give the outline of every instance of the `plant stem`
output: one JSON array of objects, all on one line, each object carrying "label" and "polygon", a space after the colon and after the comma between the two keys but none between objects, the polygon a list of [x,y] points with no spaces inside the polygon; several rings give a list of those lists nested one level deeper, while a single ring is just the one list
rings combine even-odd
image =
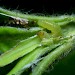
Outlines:
[{"label": "plant stem", "polygon": [[[22,12],[16,12],[8,10],[1,8],[0,7],[0,12],[1,14],[5,14],[7,16],[12,17],[10,16],[17,17],[25,19],[29,19],[27,20],[32,21],[44,20],[53,22],[57,23],[61,23],[69,21],[70,22],[74,21],[75,23],[75,15],[70,15],[56,16],[47,16],[49,17],[41,16],[31,15],[20,13]],[[36,21],[36,23],[37,23],[37,22]]]},{"label": "plant stem", "polygon": [[75,43],[74,39],[75,41],[75,37],[74,37],[71,39],[66,43],[65,43],[57,48],[46,56],[42,61],[38,63],[38,64],[34,69],[31,75],[42,75],[42,74],[48,67],[50,65],[62,54],[66,52],[72,48],[74,48]]},{"label": "plant stem", "polygon": [[21,42],[16,46],[10,50],[4,53],[0,56],[0,67],[2,67],[8,64],[21,57],[32,51],[37,47],[40,45],[40,40],[37,36],[33,36],[35,37],[32,37],[28,39],[24,40]]},{"label": "plant stem", "polygon": [[[18,72],[21,72],[23,70],[23,67],[25,67],[30,64],[32,65],[33,63],[35,63],[36,60],[37,60],[37,58],[39,58],[41,55],[44,55],[45,53],[50,52],[53,49],[60,45],[59,44],[52,45],[48,47],[41,46],[37,48],[35,50],[30,53],[22,58],[16,65],[7,75],[12,75],[12,74],[15,74],[16,75],[16,74],[19,75],[19,73]],[[27,67],[28,68],[28,67]],[[26,69],[26,68],[25,68]]]}]

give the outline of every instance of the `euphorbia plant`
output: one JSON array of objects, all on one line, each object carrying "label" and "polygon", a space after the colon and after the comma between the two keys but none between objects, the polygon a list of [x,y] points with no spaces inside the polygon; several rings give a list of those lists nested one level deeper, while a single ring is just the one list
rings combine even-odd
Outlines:
[{"label": "euphorbia plant", "polygon": [[[0,53],[1,51],[0,60],[0,66],[1,68],[7,65],[7,66],[10,65],[16,61],[18,61],[17,62],[14,67],[10,69],[11,70],[7,72],[6,71],[7,75],[20,75],[25,71],[30,68],[31,68],[32,71],[29,72],[28,75],[43,75],[44,71],[55,61],[63,54],[70,51],[74,48],[75,42],[75,25],[74,27],[75,21],[75,17],[74,15],[70,15],[54,16],[50,16],[46,17],[44,16],[28,15],[20,13],[18,13],[0,8],[0,24],[2,24],[2,26],[0,26]],[[36,64],[32,69],[31,67],[35,64]],[[16,27],[11,27],[14,26]]]}]

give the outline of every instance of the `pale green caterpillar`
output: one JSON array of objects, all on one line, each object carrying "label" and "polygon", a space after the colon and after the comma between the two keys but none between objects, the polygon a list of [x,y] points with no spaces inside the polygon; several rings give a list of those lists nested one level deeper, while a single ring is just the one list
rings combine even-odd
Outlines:
[{"label": "pale green caterpillar", "polygon": [[45,20],[38,20],[38,25],[51,31],[53,35],[53,36],[57,37],[62,35],[61,29],[60,26],[56,25],[55,24]]}]

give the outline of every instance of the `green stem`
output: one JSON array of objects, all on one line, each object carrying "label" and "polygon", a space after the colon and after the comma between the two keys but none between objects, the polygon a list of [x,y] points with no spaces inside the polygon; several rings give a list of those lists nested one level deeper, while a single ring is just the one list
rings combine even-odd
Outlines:
[{"label": "green stem", "polygon": [[10,17],[13,16],[13,17],[17,17],[30,20],[34,21],[43,20],[50,21],[58,23],[58,22],[71,21],[75,21],[75,16],[74,15],[70,16],[72,15],[68,16],[70,15],[58,16],[47,16],[49,17],[41,16],[31,15],[20,13],[22,12],[16,12],[8,10],[1,8],[0,9],[0,13],[4,14]]},{"label": "green stem", "polygon": [[35,37],[32,37],[28,39],[24,40],[21,42],[16,46],[10,50],[4,53],[0,56],[0,67],[2,67],[8,64],[21,57],[32,51],[37,47],[40,45],[40,41],[41,41],[37,36],[33,36]]},{"label": "green stem", "polygon": [[42,75],[42,74],[48,67],[50,65],[62,54],[66,52],[72,48],[74,47],[75,43],[74,39],[75,41],[75,37],[74,37],[71,39],[66,43],[65,43],[57,48],[46,56],[42,61],[38,63],[38,64],[34,69],[32,73],[32,75]]},{"label": "green stem", "polygon": [[50,47],[46,47],[40,46],[42,47],[37,48],[29,54],[23,57],[16,65],[7,75],[11,75],[14,74],[17,75],[15,74],[19,75],[19,70],[21,72],[23,68],[23,67],[27,65],[35,62],[37,58],[46,53],[52,50],[52,49],[57,47],[58,46],[60,45],[58,44],[54,44],[56,45],[51,45]]},{"label": "green stem", "polygon": [[[24,67],[29,64],[33,63],[33,61],[34,61],[39,57],[43,50],[46,51],[47,48],[39,47],[41,48],[38,48],[33,51],[27,55],[22,58],[17,64],[7,75],[13,75],[11,74],[19,75],[19,72],[21,72],[23,68]],[[39,54],[38,55],[38,53],[39,53]]]}]

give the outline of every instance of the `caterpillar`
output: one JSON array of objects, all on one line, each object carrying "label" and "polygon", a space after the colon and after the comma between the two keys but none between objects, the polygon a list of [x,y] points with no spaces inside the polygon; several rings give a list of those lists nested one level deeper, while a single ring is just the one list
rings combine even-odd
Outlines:
[{"label": "caterpillar", "polygon": [[39,20],[38,23],[38,25],[50,31],[51,31],[54,36],[61,36],[62,35],[60,26],[54,24],[54,23],[44,20]]}]

